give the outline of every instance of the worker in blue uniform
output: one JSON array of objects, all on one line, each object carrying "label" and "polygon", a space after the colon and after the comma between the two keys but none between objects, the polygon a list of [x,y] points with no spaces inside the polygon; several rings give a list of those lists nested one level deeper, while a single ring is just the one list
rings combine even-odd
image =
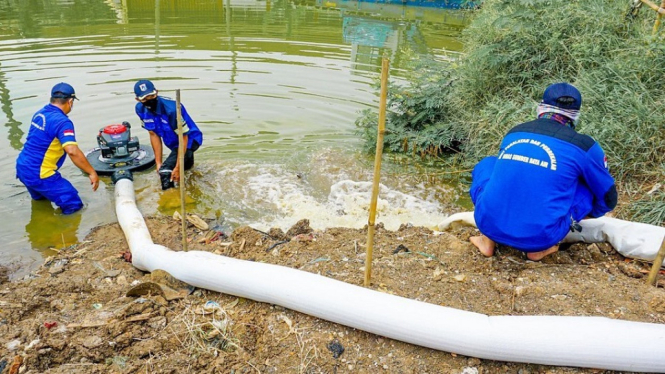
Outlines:
[{"label": "worker in blue uniform", "polygon": [[[165,190],[174,186],[173,182],[179,180],[179,171],[178,148],[179,144],[176,102],[171,99],[159,96],[158,91],[150,80],[140,80],[135,83],[134,90],[138,102],[135,107],[136,113],[140,119],[144,128],[149,131],[151,145],[154,151],[157,170],[160,176],[162,189]],[[184,169],[189,170],[194,164],[194,152],[202,145],[203,139],[202,133],[187,112],[185,106],[181,104],[181,111],[183,122],[183,141],[186,145],[186,150],[184,156]],[[162,141],[171,151],[166,160],[162,161]]]},{"label": "worker in blue uniform", "polygon": [[605,154],[599,144],[591,137],[576,132],[575,127],[578,120],[582,101],[581,93],[574,86],[567,83],[555,83],[546,88],[537,110],[538,119],[515,126],[503,138],[498,155],[484,158],[475,167],[472,173],[471,197],[475,206],[474,217],[481,235],[469,239],[485,256],[493,256],[496,243],[506,245],[527,253],[527,259],[538,261],[558,250],[558,244],[570,230],[580,229],[578,221],[590,217],[600,217],[615,208],[617,201],[617,193],[613,177],[609,173]]},{"label": "worker in blue uniform", "polygon": [[17,159],[16,166],[16,176],[27,188],[32,198],[36,200],[47,199],[61,208],[63,214],[70,214],[79,210],[84,206],[78,192],[68,180],[64,179],[58,171],[63,164],[66,153],[74,164],[88,175],[93,191],[97,190],[99,183],[98,175],[88,161],[78,146],[75,135],[75,129],[73,123],[68,117],[77,98],[73,87],[65,82],[57,84],[52,88],[50,102],[41,109],[33,116],[25,144]]}]

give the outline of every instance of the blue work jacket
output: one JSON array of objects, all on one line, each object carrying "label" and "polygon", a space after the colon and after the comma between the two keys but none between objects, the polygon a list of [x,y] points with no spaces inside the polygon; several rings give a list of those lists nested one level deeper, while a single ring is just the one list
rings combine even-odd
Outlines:
[{"label": "blue work jacket", "polygon": [[[177,129],[177,115],[176,102],[168,98],[157,96],[158,103],[155,112],[150,111],[147,107],[140,102],[136,104],[135,109],[136,113],[142,122],[142,126],[146,129],[155,133],[162,138],[165,145],[171,150],[177,150],[179,143]],[[188,136],[188,141],[187,148],[191,148],[193,141],[197,141],[200,146],[203,142],[203,137],[201,132],[196,124],[186,111],[185,106],[181,104],[181,109],[183,121],[183,134]]]},{"label": "blue work jacket", "polygon": [[475,217],[478,228],[485,235],[496,242],[528,252],[544,250],[560,242],[569,231],[573,223],[587,217],[600,217],[614,208],[617,200],[615,182],[608,170],[606,156],[598,143],[591,137],[578,133],[573,129],[550,119],[538,119],[515,127],[503,138],[498,156],[485,158],[474,168],[472,185],[470,193],[475,205]]},{"label": "blue work jacket", "polygon": [[77,145],[73,123],[59,107],[48,103],[33,116],[25,144],[18,157],[16,164],[17,174],[23,181],[36,182],[54,175],[64,162],[65,156],[64,147],[71,144]]}]

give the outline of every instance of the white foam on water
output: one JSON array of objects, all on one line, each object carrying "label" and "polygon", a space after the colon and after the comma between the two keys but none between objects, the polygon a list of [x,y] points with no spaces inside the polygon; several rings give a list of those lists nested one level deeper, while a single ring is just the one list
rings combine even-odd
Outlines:
[{"label": "white foam on water", "polygon": [[[290,170],[283,165],[269,164],[242,164],[221,168],[214,177],[214,191],[205,193],[215,195],[227,206],[224,210],[225,219],[237,225],[249,225],[262,231],[275,227],[287,230],[301,219],[309,219],[311,227],[319,230],[331,227],[361,228],[368,223],[372,186],[371,181],[355,181],[348,178],[348,172],[332,173],[328,170],[309,170],[306,175]],[[432,228],[445,217],[440,203],[413,195],[418,192],[427,195],[431,193],[412,186],[401,186],[397,185],[392,187],[380,184],[375,223],[382,223],[386,229],[395,230],[402,224],[410,224]],[[398,191],[403,187],[412,190],[412,193]]]}]

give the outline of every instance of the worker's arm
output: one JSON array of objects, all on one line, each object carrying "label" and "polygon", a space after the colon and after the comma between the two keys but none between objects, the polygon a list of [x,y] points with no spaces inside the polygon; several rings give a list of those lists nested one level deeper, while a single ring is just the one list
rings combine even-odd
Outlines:
[{"label": "worker's arm", "polygon": [[584,180],[594,196],[592,209],[590,216],[595,218],[603,216],[606,213],[614,209],[617,203],[617,192],[615,182],[608,169],[606,156],[601,147],[596,142],[586,153],[586,161],[582,171]]},{"label": "worker's arm", "polygon": [[91,165],[83,153],[80,149],[76,144],[70,144],[64,146],[64,150],[75,165],[86,173],[87,173],[91,183],[93,191],[97,190],[99,183],[99,178],[96,172]]},{"label": "worker's arm", "polygon": [[149,130],[150,141],[152,148],[154,152],[157,172],[159,173],[159,170],[162,164],[162,141],[161,137],[154,132]]},{"label": "worker's arm", "polygon": [[[178,157],[177,160],[176,164],[173,171],[171,175],[171,180],[174,181],[179,182],[180,171],[179,167],[180,157]],[[185,153],[187,149],[188,139],[188,135],[184,133],[183,138],[183,144],[185,144],[184,151]]]}]

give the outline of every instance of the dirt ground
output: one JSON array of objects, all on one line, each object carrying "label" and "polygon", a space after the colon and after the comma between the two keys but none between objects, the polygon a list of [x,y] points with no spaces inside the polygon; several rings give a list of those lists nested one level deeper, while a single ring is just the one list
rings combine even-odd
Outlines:
[{"label": "dirt ground", "polygon": [[[322,320],[281,307],[201,289],[187,288],[163,274],[141,272],[126,261],[127,243],[118,224],[96,228],[82,243],[62,250],[24,280],[8,282],[6,273],[0,276],[0,373],[424,373],[611,373],[604,370],[571,368],[484,360],[412,345]],[[662,279],[658,288],[646,286],[645,278],[650,265],[625,259],[606,244],[575,244],[539,262],[527,261],[522,253],[502,247],[492,259],[481,256],[467,240],[476,230],[462,226],[440,234],[424,228],[404,226],[397,231],[386,231],[379,225],[375,238],[372,289],[422,301],[490,315],[542,315],[597,316],[665,324],[665,292]],[[188,226],[189,250],[210,251],[240,259],[267,262],[316,273],[356,285],[363,285],[366,230],[335,228],[320,232],[310,230],[307,221],[302,221],[286,233],[276,228],[266,234],[245,226],[215,238],[215,232]],[[146,220],[154,241],[173,249],[181,248],[181,223],[170,217],[153,217]]]}]

